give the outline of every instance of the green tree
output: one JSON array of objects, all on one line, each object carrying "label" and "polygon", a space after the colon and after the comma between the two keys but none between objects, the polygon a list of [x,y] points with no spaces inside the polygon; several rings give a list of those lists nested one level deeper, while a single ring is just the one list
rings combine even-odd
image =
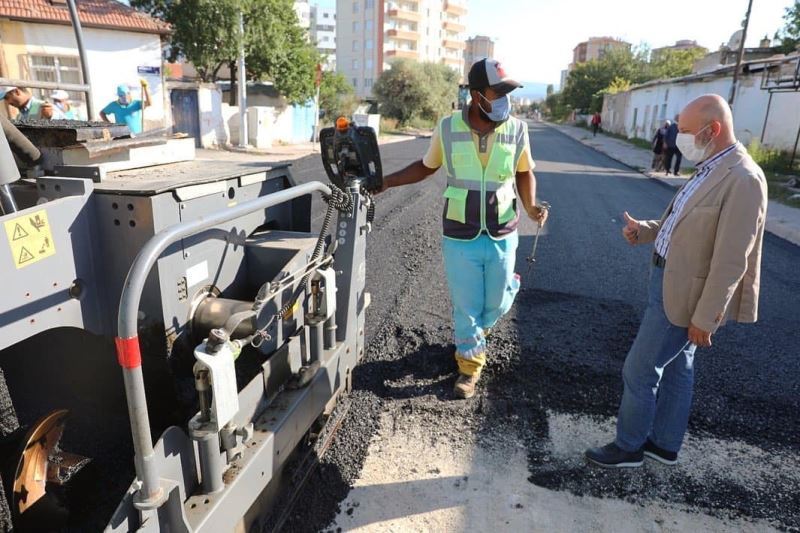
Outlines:
[{"label": "green tree", "polygon": [[[236,61],[242,40],[239,30],[239,13],[243,15],[245,30],[244,41],[248,80],[273,81],[277,90],[292,103],[305,101],[314,95],[314,70],[319,58],[316,52],[306,39],[305,32],[299,25],[291,0],[131,0],[131,5],[166,21],[172,26],[168,56],[170,60],[184,58],[193,64],[203,81],[216,81],[222,66],[230,66],[232,82],[235,78]],[[232,86],[231,95],[232,100],[236,92]]]},{"label": "green tree", "polygon": [[602,105],[601,91],[605,89],[616,79],[626,80],[633,84],[645,82],[649,78],[647,58],[649,50],[643,46],[634,51],[626,49],[616,49],[608,51],[602,58],[577,65],[568,76],[566,86],[563,90],[564,102],[573,109],[584,112],[590,112],[599,111]]},{"label": "green tree", "polygon": [[391,68],[380,75],[373,89],[379,103],[381,112],[388,117],[397,119],[401,125],[405,125],[415,118],[422,118],[426,120],[436,120],[447,113],[457,100],[458,82],[458,75],[445,65],[430,63],[420,63],[408,60],[401,59],[393,62]]},{"label": "green tree", "polygon": [[708,53],[707,49],[700,47],[681,50],[667,49],[658,54],[649,64],[648,77],[652,79],[663,79],[674,78],[684,76],[691,74],[695,61],[703,57]]},{"label": "green tree", "polygon": [[795,0],[794,5],[786,8],[783,19],[784,21],[784,27],[775,34],[775,38],[781,40],[780,48],[783,53],[789,53],[795,51],[800,44],[800,0]]},{"label": "green tree", "polygon": [[319,105],[327,123],[331,123],[337,116],[348,116],[352,114],[357,105],[358,101],[354,94],[354,89],[347,81],[344,75],[340,73],[330,72],[323,72],[320,89],[320,98]]}]

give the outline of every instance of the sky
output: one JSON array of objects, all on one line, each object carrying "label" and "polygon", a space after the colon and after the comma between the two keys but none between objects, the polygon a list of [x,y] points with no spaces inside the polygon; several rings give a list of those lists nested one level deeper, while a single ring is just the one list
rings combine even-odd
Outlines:
[{"label": "sky", "polygon": [[[747,10],[747,0],[466,0],[469,12],[466,18],[467,35],[488,35],[496,40],[495,54],[510,75],[522,80],[558,84],[561,71],[571,62],[573,47],[592,36],[607,36],[618,37],[635,45],[646,43],[653,47],[670,45],[681,39],[696,40],[702,46],[715,50],[738,30]],[[794,0],[753,0],[753,8],[746,46],[756,46],[766,33],[770,38],[783,25],[782,18],[785,8],[794,4]],[[319,5],[335,7],[335,0],[316,0]]]}]

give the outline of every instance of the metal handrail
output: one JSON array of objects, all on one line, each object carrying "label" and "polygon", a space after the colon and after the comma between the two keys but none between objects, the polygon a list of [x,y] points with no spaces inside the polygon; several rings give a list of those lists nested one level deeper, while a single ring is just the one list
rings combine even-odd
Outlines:
[{"label": "metal handrail", "polygon": [[[154,508],[161,504],[166,496],[161,489],[151,437],[142,370],[138,334],[138,311],[144,286],[150,271],[166,248],[181,239],[188,237],[256,211],[274,206],[314,192],[331,195],[331,188],[321,182],[315,181],[263,196],[240,204],[234,207],[198,219],[177,224],[164,229],[152,237],[138,253],[127,275],[120,299],[118,323],[118,334],[116,340],[118,358],[122,368],[133,439],[137,478],[143,483],[136,499],[137,505],[141,509]],[[212,234],[207,238],[222,238],[222,234]]]}]

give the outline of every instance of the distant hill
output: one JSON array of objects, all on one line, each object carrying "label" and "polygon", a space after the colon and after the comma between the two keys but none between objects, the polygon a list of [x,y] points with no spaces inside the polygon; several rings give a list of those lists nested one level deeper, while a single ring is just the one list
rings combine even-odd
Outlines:
[{"label": "distant hill", "polygon": [[523,87],[511,93],[514,97],[523,98],[544,99],[546,96],[547,83],[522,81]]}]

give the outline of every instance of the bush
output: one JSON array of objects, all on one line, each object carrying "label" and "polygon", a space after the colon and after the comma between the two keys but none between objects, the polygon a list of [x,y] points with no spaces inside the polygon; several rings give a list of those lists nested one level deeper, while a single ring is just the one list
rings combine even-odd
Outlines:
[{"label": "bush", "polygon": [[792,165],[791,155],[787,152],[776,149],[772,149],[764,146],[757,140],[753,139],[748,147],[748,151],[755,162],[766,172],[786,172],[791,171]]}]

